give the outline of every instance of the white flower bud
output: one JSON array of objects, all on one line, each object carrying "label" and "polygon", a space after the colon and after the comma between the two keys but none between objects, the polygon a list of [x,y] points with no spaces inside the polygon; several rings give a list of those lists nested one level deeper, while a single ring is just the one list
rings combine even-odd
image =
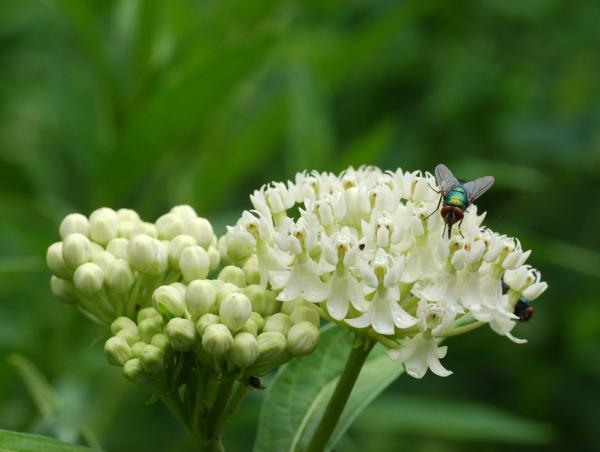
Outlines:
[{"label": "white flower bud", "polygon": [[258,285],[249,285],[243,289],[243,293],[250,299],[252,306],[252,310],[259,313],[263,316],[267,316],[279,311],[279,307],[283,304],[275,299],[276,296],[274,292],[264,289]]},{"label": "white flower bud", "polygon": [[132,351],[130,346],[126,340],[122,338],[117,336],[113,336],[106,341],[104,348],[105,353],[109,363],[114,365],[123,366],[128,360],[132,358]]},{"label": "white flower bud", "polygon": [[105,274],[106,283],[110,290],[118,294],[125,294],[130,290],[134,282],[134,276],[129,266],[125,260],[121,259],[117,259],[112,263],[110,264],[106,270],[106,276]]},{"label": "white flower bud", "polygon": [[153,318],[149,318],[142,321],[138,324],[138,334],[141,340],[149,343],[156,334],[162,333],[163,329],[163,324],[162,319]]},{"label": "white flower bud", "polygon": [[179,261],[183,250],[188,247],[197,245],[194,238],[188,235],[183,234],[176,237],[169,243],[168,248],[169,261],[171,266],[178,270],[179,270]]},{"label": "white flower bud", "polygon": [[178,287],[173,285],[165,285],[157,288],[154,292],[152,298],[154,307],[158,312],[167,317],[183,317],[185,312],[185,292]]},{"label": "white flower bud", "polygon": [[116,215],[117,213],[117,219],[119,223],[124,222],[129,222],[135,224],[140,222],[141,220],[138,213],[134,210],[125,208],[117,209]]},{"label": "white flower bud", "polygon": [[91,262],[97,265],[105,272],[106,272],[109,266],[115,261],[115,257],[107,251],[101,251],[93,255]]},{"label": "white flower bud", "polygon": [[531,301],[537,298],[548,288],[548,284],[545,282],[537,282],[526,288],[522,293],[525,298]]},{"label": "white flower bud", "polygon": [[75,288],[71,282],[60,278],[56,276],[52,276],[50,280],[51,290],[52,294],[60,301],[64,303],[74,305],[78,299],[78,295]]},{"label": "white flower bud", "polygon": [[220,263],[221,257],[219,252],[215,246],[210,246],[208,249],[207,253],[209,258],[209,271],[213,271],[217,269],[218,268]]},{"label": "white flower bud", "polygon": [[138,235],[146,235],[154,239],[158,239],[158,232],[155,225],[153,223],[145,222],[137,224],[133,232],[132,237]]},{"label": "white flower bud", "polygon": [[261,275],[260,268],[257,255],[253,254],[245,261],[242,267],[245,275],[246,283],[249,284],[260,284]]},{"label": "white flower bud", "polygon": [[199,217],[185,223],[185,233],[191,236],[195,239],[199,246],[202,246],[206,251],[212,243],[213,237],[213,230],[212,226],[208,220],[201,217]]},{"label": "white flower bud", "polygon": [[167,335],[163,333],[159,333],[159,334],[154,335],[151,340],[151,345],[155,345],[154,346],[159,348],[164,351],[168,349],[170,346],[170,341]]},{"label": "white flower bud", "polygon": [[286,337],[282,334],[278,332],[262,332],[257,338],[259,354],[259,360],[263,363],[274,361],[279,358],[285,352],[287,345]]},{"label": "white flower bud", "polygon": [[239,331],[243,332],[246,332],[252,334],[255,338],[258,334],[258,328],[252,317],[248,319],[244,325],[244,327]]},{"label": "white flower bud", "polygon": [[246,279],[244,271],[240,268],[235,266],[230,265],[223,268],[219,274],[218,279],[235,285],[240,288],[246,287]]},{"label": "white flower bud", "polygon": [[135,330],[134,330],[127,328],[122,329],[116,333],[116,336],[122,338],[128,342],[130,346],[133,346],[137,341],[138,343],[139,339],[137,332],[137,326]]},{"label": "white flower bud", "polygon": [[169,339],[173,349],[179,351],[188,351],[194,343],[196,338],[196,331],[194,323],[190,320],[181,318],[173,318],[167,323],[165,331]]},{"label": "white flower bud", "polygon": [[218,324],[220,323],[220,319],[218,315],[208,313],[201,316],[198,320],[196,324],[196,330],[200,336],[204,336],[203,335],[206,329],[209,325]]},{"label": "white flower bud", "polygon": [[216,300],[216,292],[213,286],[209,281],[203,280],[195,280],[190,283],[186,290],[185,300],[187,309],[193,319],[197,319],[203,315],[210,312],[215,304]]},{"label": "white flower bud", "polygon": [[251,317],[250,319],[254,322],[257,328],[257,333],[259,333],[263,331],[264,326],[265,322],[263,317],[257,312],[252,312]]},{"label": "white flower bud", "polygon": [[202,337],[202,344],[204,349],[210,354],[216,356],[223,355],[229,351],[233,343],[233,338],[229,329],[224,324],[213,324],[207,326]]},{"label": "white flower bud", "polygon": [[85,295],[89,297],[92,297],[102,289],[104,282],[104,272],[99,266],[93,263],[85,263],[77,268],[74,274],[74,281],[75,287]]},{"label": "white flower bud", "polygon": [[287,351],[294,356],[300,356],[308,354],[315,350],[319,342],[319,337],[320,337],[318,328],[312,323],[307,321],[303,321],[292,326],[287,335]]},{"label": "white flower bud", "polygon": [[59,230],[60,235],[63,240],[70,234],[78,233],[85,236],[89,236],[89,224],[88,219],[83,215],[78,213],[74,213],[66,216],[62,221],[60,225]]},{"label": "white flower bud", "polygon": [[137,334],[137,327],[134,321],[127,317],[121,316],[114,320],[109,328],[114,336],[123,330],[130,330]]},{"label": "white flower bud", "polygon": [[231,259],[228,254],[227,251],[227,235],[222,235],[218,240],[217,245],[217,249],[219,252],[222,263],[226,265],[227,264],[231,263]]},{"label": "white flower bud", "polygon": [[128,250],[128,239],[120,237],[119,238],[115,238],[110,241],[107,246],[106,250],[110,253],[116,258],[121,259],[127,259],[128,255],[127,248]]},{"label": "white flower bud", "polygon": [[204,279],[208,276],[209,268],[209,259],[205,250],[199,246],[192,246],[184,249],[181,254],[179,264],[180,269],[183,276],[186,281],[190,281],[198,279]]},{"label": "white flower bud", "polygon": [[169,213],[162,216],[157,220],[155,225],[157,230],[159,239],[170,240],[179,235],[183,233],[184,229],[184,223],[176,214]]},{"label": "white flower bud", "polygon": [[49,269],[53,274],[61,278],[70,278],[72,275],[72,270],[68,268],[64,260],[63,255],[63,246],[62,242],[58,242],[51,245],[48,249],[46,255],[46,262]]},{"label": "white flower bud", "polygon": [[281,313],[277,313],[270,316],[265,319],[265,324],[263,330],[265,332],[278,332],[284,335],[286,335],[292,326],[292,322],[289,316],[285,314]]},{"label": "white flower bud", "polygon": [[123,238],[127,239],[131,238],[134,234],[138,225],[139,224],[127,221],[123,221],[118,223],[117,237],[119,238]]},{"label": "white flower bud", "polygon": [[118,226],[117,214],[114,210],[107,208],[99,208],[90,215],[89,226],[90,238],[99,244],[104,245],[117,236]]},{"label": "white flower bud", "polygon": [[132,358],[125,363],[123,367],[123,372],[125,377],[132,382],[138,384],[143,384],[148,382],[151,380],[151,376],[147,373],[143,367],[141,360],[138,358]]},{"label": "white flower bud", "polygon": [[251,315],[252,309],[249,299],[243,293],[233,293],[224,298],[220,305],[219,314],[222,321],[232,332],[235,332],[242,328]]},{"label": "white flower bud", "polygon": [[226,239],[226,251],[229,258],[235,262],[241,261],[251,255],[254,250],[254,244],[248,239],[247,235],[239,234],[229,233],[225,235]]},{"label": "white flower bud", "polygon": [[241,369],[244,369],[254,364],[258,355],[258,344],[256,338],[252,334],[245,332],[241,332],[234,337],[229,356],[234,365],[235,365]]},{"label": "white flower bud", "polygon": [[187,205],[179,205],[174,207],[170,211],[170,213],[174,214],[180,218],[184,223],[186,223],[196,218],[197,214],[191,206]]},{"label": "white flower bud", "polygon": [[73,270],[85,263],[90,261],[92,254],[91,245],[89,239],[85,236],[79,233],[70,233],[64,240],[62,247],[62,252],[64,261],[69,268]]},{"label": "white flower bud", "polygon": [[166,248],[161,242],[145,235],[136,235],[129,240],[127,251],[128,253],[128,261],[132,268],[142,273],[157,275],[165,271],[168,265]]},{"label": "white flower bud", "polygon": [[294,308],[290,315],[290,319],[294,325],[303,321],[307,321],[311,323],[317,327],[319,327],[320,323],[320,319],[319,312],[315,308],[303,306],[298,307]]},{"label": "white flower bud", "polygon": [[162,317],[160,313],[153,307],[148,307],[140,310],[137,315],[137,320],[138,324],[147,319],[156,319],[162,321]]},{"label": "white flower bud", "polygon": [[143,366],[146,371],[150,373],[156,373],[161,372],[164,368],[164,351],[160,348],[153,345],[147,344],[143,350],[140,358]]}]

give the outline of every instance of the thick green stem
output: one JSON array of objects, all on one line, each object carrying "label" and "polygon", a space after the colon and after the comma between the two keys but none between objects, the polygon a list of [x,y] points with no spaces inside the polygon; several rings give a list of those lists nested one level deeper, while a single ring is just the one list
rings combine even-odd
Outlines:
[{"label": "thick green stem", "polygon": [[[207,421],[208,423],[208,434],[207,438],[208,442],[208,446],[207,450],[224,450],[220,440],[220,433],[222,426],[226,406],[233,386],[234,380],[233,378],[226,378],[221,381],[220,385]],[[215,448],[219,445],[220,449]]]},{"label": "thick green stem", "polygon": [[355,339],[344,369],[340,377],[323,415],[307,447],[307,452],[322,452],[327,444],[336,427],[363,365],[373,347],[376,342],[357,335]]},{"label": "thick green stem", "polygon": [[238,386],[227,406],[225,414],[225,420],[232,416],[235,411],[243,399],[249,389],[248,385],[242,382],[238,382]]}]

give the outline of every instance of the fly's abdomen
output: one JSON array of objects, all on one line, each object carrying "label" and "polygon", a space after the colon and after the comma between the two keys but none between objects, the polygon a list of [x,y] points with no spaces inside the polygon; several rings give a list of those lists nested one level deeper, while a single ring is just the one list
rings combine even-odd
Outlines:
[{"label": "fly's abdomen", "polygon": [[458,207],[462,210],[466,209],[467,203],[467,198],[466,194],[462,185],[458,185],[448,192],[444,199],[444,204],[456,207]]}]

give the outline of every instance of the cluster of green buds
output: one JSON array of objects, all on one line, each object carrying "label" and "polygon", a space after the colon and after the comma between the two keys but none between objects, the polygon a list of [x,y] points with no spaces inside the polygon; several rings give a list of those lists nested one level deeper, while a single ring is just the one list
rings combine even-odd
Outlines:
[{"label": "cluster of green buds", "polygon": [[133,319],[138,311],[151,305],[153,292],[156,287],[178,281],[189,281],[206,278],[210,272],[216,270],[220,263],[220,255],[217,249],[217,238],[209,221],[197,215],[193,208],[184,205],[175,207],[152,223],[142,221],[135,211],[128,209],[115,210],[108,208],[97,209],[88,217],[78,213],[67,215],[60,225],[60,235],[63,241],[52,244],[47,251],[47,264],[52,273],[51,286],[53,294],[61,301],[75,305],[88,317],[101,324],[110,325],[114,319],[123,316]]}]

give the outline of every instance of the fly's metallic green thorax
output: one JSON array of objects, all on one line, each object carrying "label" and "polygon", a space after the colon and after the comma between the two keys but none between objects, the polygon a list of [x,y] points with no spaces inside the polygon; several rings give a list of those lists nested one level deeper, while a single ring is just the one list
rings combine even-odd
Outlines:
[{"label": "fly's metallic green thorax", "polygon": [[466,209],[468,202],[467,196],[463,184],[458,184],[451,189],[444,197],[444,205],[448,205],[458,207],[462,210]]}]

